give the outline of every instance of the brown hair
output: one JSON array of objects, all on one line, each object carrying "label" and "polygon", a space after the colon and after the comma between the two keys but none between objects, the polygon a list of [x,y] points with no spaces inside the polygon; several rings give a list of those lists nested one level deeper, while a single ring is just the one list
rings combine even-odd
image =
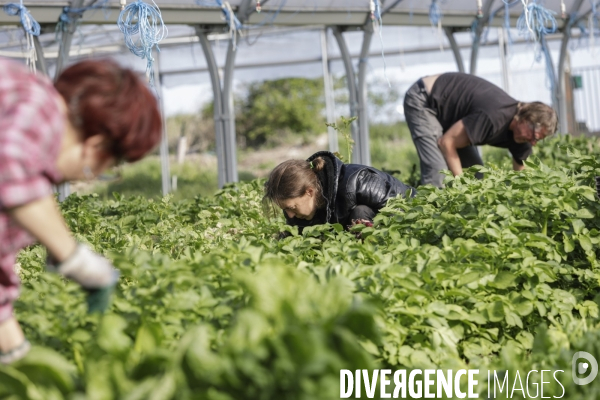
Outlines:
[{"label": "brown hair", "polygon": [[280,202],[285,200],[303,196],[309,188],[314,189],[318,208],[324,205],[325,200],[322,194],[323,192],[317,173],[325,168],[325,161],[322,157],[318,157],[311,161],[299,160],[290,160],[283,162],[273,169],[264,185],[263,210],[269,216],[278,214],[274,206],[279,206]]},{"label": "brown hair", "polygon": [[138,160],[155,147],[161,138],[162,126],[161,118],[156,99],[146,85],[132,70],[119,66],[116,62],[109,60],[86,60],[72,65],[62,72],[55,83],[55,87],[64,99],[68,107],[70,121],[80,131],[84,139],[97,134],[101,134],[111,141],[110,155],[130,162]]},{"label": "brown hair", "polygon": [[515,117],[516,121],[524,120],[546,128],[547,136],[551,136],[556,132],[558,125],[558,119],[555,110],[551,107],[541,102],[519,103],[517,113]]}]

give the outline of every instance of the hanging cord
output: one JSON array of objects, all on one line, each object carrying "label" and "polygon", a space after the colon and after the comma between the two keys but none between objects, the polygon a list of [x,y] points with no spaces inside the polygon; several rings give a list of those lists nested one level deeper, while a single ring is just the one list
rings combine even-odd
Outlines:
[{"label": "hanging cord", "polygon": [[[147,60],[146,71],[146,75],[150,86],[154,86],[154,71],[153,67],[154,59],[152,55],[153,46],[156,46],[157,51],[160,51],[158,44],[167,35],[168,31],[163,21],[162,16],[158,7],[153,0],[153,5],[145,3],[141,0],[137,1],[126,6],[119,15],[117,24],[124,35],[126,45],[132,53],[141,58]],[[134,41],[133,35],[139,35],[137,41]]]},{"label": "hanging cord", "polygon": [[589,41],[590,51],[593,51],[594,49],[595,36],[600,25],[599,21],[600,17],[598,9],[598,3],[594,0],[590,0],[591,4],[591,10],[588,19]]},{"label": "hanging cord", "polygon": [[510,8],[518,3],[518,0],[516,0],[512,2],[508,2],[503,0],[504,6],[504,22],[503,26],[506,32],[508,40],[508,44],[509,50],[513,43],[511,32],[510,9]]},{"label": "hanging cord", "polygon": [[535,1],[527,5],[517,22],[517,28],[522,36],[539,44],[541,41],[542,36],[556,32],[557,27],[557,23],[554,16],[555,12],[547,9]]},{"label": "hanging cord", "polygon": [[[555,83],[553,66],[551,62],[550,53],[547,43],[545,39],[546,35],[555,32],[557,28],[557,23],[554,15],[556,13],[545,8],[535,0],[531,3],[527,4],[517,22],[517,28],[522,36],[535,42],[535,60],[540,62],[542,55],[545,56],[547,77],[550,84],[550,88],[554,93]],[[521,0],[525,3],[527,0]]]},{"label": "hanging cord", "polygon": [[224,19],[229,28],[229,34],[232,41],[234,51],[236,50],[237,40],[237,34],[243,27],[242,23],[238,19],[228,1],[216,0],[211,1],[203,0],[195,0],[196,4],[203,6],[216,6],[220,7],[223,14]]},{"label": "hanging cord", "polygon": [[22,0],[21,0],[19,4],[11,3],[4,5],[3,9],[5,13],[11,16],[19,15],[23,29],[24,29],[27,44],[26,63],[32,72],[37,73],[36,68],[37,54],[36,54],[33,36],[39,36],[41,31],[40,25],[31,15],[28,9],[24,5]]},{"label": "hanging cord", "polygon": [[442,13],[440,7],[438,3],[438,0],[432,0],[432,1],[429,8],[429,18],[431,23],[434,27],[438,25],[441,21],[442,17]]},{"label": "hanging cord", "polygon": [[442,15],[441,9],[438,3],[438,0],[432,0],[429,10],[429,18],[431,23],[433,27],[437,27],[439,37],[440,41],[440,51],[443,51],[442,31],[442,27],[441,23],[443,14]]},{"label": "hanging cord", "polygon": [[387,75],[387,69],[384,52],[384,45],[382,35],[382,27],[383,27],[381,11],[381,5],[380,0],[370,0],[370,4],[371,18],[374,30],[379,35],[381,47],[381,52],[384,68],[384,76],[387,82],[389,87],[391,88],[391,84]]}]

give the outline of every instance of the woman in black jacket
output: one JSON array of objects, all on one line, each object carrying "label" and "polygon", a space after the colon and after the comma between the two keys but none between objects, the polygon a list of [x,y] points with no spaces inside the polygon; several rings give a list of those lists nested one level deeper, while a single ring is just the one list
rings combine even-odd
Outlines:
[{"label": "woman in black jacket", "polygon": [[263,202],[267,210],[270,206],[275,205],[282,209],[288,225],[303,227],[327,223],[339,223],[347,228],[357,223],[370,223],[381,208],[385,206],[388,199],[401,195],[414,197],[416,190],[388,174],[371,167],[355,164],[345,164],[328,151],[320,151],[305,160],[288,160],[278,165],[270,174],[265,186]]}]

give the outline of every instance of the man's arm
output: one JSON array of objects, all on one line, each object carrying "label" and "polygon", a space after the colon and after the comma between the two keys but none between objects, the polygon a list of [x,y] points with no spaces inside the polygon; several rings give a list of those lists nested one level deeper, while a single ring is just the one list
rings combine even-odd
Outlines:
[{"label": "man's arm", "polygon": [[470,141],[468,137],[462,120],[458,120],[438,141],[438,145],[445,159],[449,169],[453,173],[454,177],[463,173],[460,159],[456,150],[471,145]]},{"label": "man's arm", "polygon": [[520,164],[515,158],[512,159],[513,165],[513,169],[516,171],[522,171],[525,167],[525,165],[524,164]]}]

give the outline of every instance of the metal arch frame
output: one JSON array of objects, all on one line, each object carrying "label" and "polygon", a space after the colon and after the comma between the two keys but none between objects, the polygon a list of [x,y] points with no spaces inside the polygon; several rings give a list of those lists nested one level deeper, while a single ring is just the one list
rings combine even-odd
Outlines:
[{"label": "metal arch frame", "polygon": [[[337,42],[345,69],[349,95],[350,117],[359,117],[359,102],[356,78],[349,51],[347,46],[341,29],[338,25],[332,28],[333,34]],[[352,136],[356,144],[360,145],[359,132],[358,124],[354,121],[351,125]],[[360,157],[354,152],[352,161],[356,162],[360,161],[356,157]]]},{"label": "metal arch frame", "polygon": [[221,188],[227,181],[227,176],[225,162],[224,137],[223,128],[222,91],[218,68],[211,45],[208,39],[208,32],[204,31],[201,27],[196,27],[196,31],[207,62],[207,66],[213,90],[213,108],[214,122],[216,141],[217,166],[218,172],[218,184]]},{"label": "metal arch frame", "polygon": [[[340,51],[346,74],[349,93],[350,113],[351,117],[357,117],[358,121],[353,121],[351,125],[351,129],[356,151],[353,152],[351,161],[358,164],[367,165],[371,165],[370,143],[368,111],[367,105],[368,101],[368,91],[366,80],[369,52],[374,30],[373,26],[370,20],[370,16],[367,16],[361,28],[363,32],[363,39],[360,53],[357,73],[355,73],[350,55],[340,26],[333,27],[332,30]],[[382,9],[381,17],[385,14],[403,0],[397,0]],[[382,8],[385,1],[386,0],[382,0]]]},{"label": "metal arch frame", "polygon": [[[58,55],[54,79],[56,81],[68,61],[73,35],[75,31],[75,27],[80,15],[74,14],[73,17],[74,23],[68,27],[67,31],[62,32],[61,39],[59,46]],[[58,199],[62,202],[71,194],[70,185],[69,182],[58,185]],[[72,8],[82,8],[84,0],[72,0],[70,4]],[[34,42],[37,51],[39,45],[41,51],[41,45],[38,40]]]},{"label": "metal arch frame", "polygon": [[159,149],[161,164],[161,186],[163,197],[170,193],[172,189],[171,184],[170,164],[168,143],[167,128],[166,129],[167,124],[165,116],[165,111],[163,91],[163,76],[160,72],[160,52],[156,50],[155,62],[154,66],[155,75],[157,78],[155,81],[155,89],[158,97],[158,101],[162,122],[162,131]]},{"label": "metal arch frame", "polygon": [[42,46],[38,36],[33,36],[33,40],[35,49],[36,57],[36,69],[46,76],[49,76],[47,65],[44,55]]},{"label": "metal arch frame", "polygon": [[[235,123],[235,117],[233,97],[233,78],[236,53],[233,38],[229,41],[226,58],[222,85],[219,75],[219,69],[215,59],[213,50],[208,39],[208,32],[200,26],[196,26],[196,32],[205,56],[213,90],[213,102],[215,129],[218,175],[218,184],[220,189],[226,184],[238,181]],[[238,8],[236,15],[240,22],[244,23],[255,10],[251,7],[252,0],[245,0]]]},{"label": "metal arch frame", "polygon": [[[325,101],[326,107],[326,115],[327,123],[330,124],[335,123],[335,106],[334,91],[330,71],[328,48],[327,27],[320,31],[321,41],[321,60],[323,73]],[[339,144],[337,132],[330,126],[327,127],[328,132],[329,150],[331,152],[339,152]]]},{"label": "metal arch frame", "polygon": [[553,100],[556,99],[556,104],[558,109],[560,129],[561,133],[568,133],[568,122],[566,98],[565,92],[566,90],[564,79],[565,67],[565,63],[568,52],[567,46],[571,36],[571,30],[573,23],[578,19],[576,15],[583,4],[583,0],[576,0],[569,13],[569,16],[563,27],[563,37],[561,43],[560,53],[558,63],[558,76],[553,95]]},{"label": "metal arch frame", "polygon": [[477,24],[477,27],[475,32],[475,36],[473,40],[471,55],[470,60],[469,73],[473,75],[477,74],[476,73],[477,63],[481,37],[483,30],[488,23],[491,9],[494,2],[494,0],[486,0],[482,10],[483,14],[480,19],[481,23]]},{"label": "metal arch frame", "polygon": [[464,73],[465,71],[464,63],[460,49],[458,45],[454,36],[454,29],[449,27],[444,27],[444,31],[446,35],[452,50],[457,66],[459,72]]},{"label": "metal arch frame", "polygon": [[354,163],[365,165],[371,165],[369,133],[368,106],[368,90],[366,80],[369,52],[370,47],[374,31],[372,23],[368,19],[363,28],[363,39],[358,66],[357,87],[358,93],[358,133],[356,141],[356,149],[353,153]]}]

